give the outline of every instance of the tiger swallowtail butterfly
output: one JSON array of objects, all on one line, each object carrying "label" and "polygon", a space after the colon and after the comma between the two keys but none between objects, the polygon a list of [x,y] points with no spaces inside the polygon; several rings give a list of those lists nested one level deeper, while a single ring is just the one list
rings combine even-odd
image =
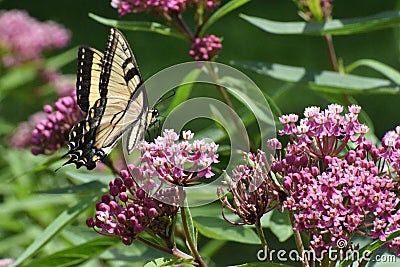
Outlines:
[{"label": "tiger swallowtail butterfly", "polygon": [[132,152],[140,140],[142,140],[147,129],[153,123],[158,115],[158,110],[149,110],[147,96],[139,69],[129,44],[121,32],[111,27],[106,50],[104,54],[93,48],[85,46],[80,47],[78,53],[76,90],[77,102],[82,111],[87,112],[87,116],[73,126],[69,134],[68,146],[69,150],[66,155],[71,157],[64,165],[74,163],[78,169],[84,165],[90,170],[96,167],[96,162],[105,158],[116,145],[123,134],[127,134],[127,149],[128,153]]}]

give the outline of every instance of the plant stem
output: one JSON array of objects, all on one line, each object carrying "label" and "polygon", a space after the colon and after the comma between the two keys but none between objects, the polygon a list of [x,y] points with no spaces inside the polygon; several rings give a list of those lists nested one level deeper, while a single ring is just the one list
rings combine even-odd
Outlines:
[{"label": "plant stem", "polygon": [[[332,35],[328,34],[324,36],[324,37],[327,44],[328,52],[332,68],[335,72],[340,72],[339,65],[337,57],[333,43]],[[347,104],[349,104],[350,103],[349,98],[347,94],[342,94],[343,102]]]},{"label": "plant stem", "polygon": [[[294,231],[294,236],[296,244],[298,251],[301,256],[305,255],[304,251],[304,246],[299,231]],[[305,267],[311,266],[310,265],[308,262],[308,260],[305,256],[304,258],[301,258],[302,265]],[[293,215],[290,211],[289,214],[292,226],[294,229],[295,224],[294,220]]]},{"label": "plant stem", "polygon": [[182,14],[178,14],[177,16],[177,20],[182,29],[185,31],[190,38],[192,42],[194,40],[194,36],[192,32],[186,23],[183,19],[181,15]]},{"label": "plant stem", "polygon": [[328,34],[324,36],[325,39],[327,44],[328,52],[330,60],[332,67],[332,68],[335,72],[339,72],[339,66],[335,50],[333,43],[332,35]]},{"label": "plant stem", "polygon": [[[258,220],[255,224],[255,226],[256,230],[261,242],[263,248],[265,249],[266,255],[269,255],[269,248],[261,225],[260,220]],[[268,261],[271,259],[267,258],[267,262]]]},{"label": "plant stem", "polygon": [[208,267],[206,263],[204,261],[199,253],[195,244],[194,241],[191,236],[189,230],[188,221],[187,223],[186,213],[184,205],[184,192],[182,187],[179,187],[179,192],[180,206],[182,222],[187,243],[188,244],[193,256],[200,265],[200,266],[204,267]]},{"label": "plant stem", "polygon": [[167,248],[159,245],[155,243],[149,241],[139,236],[137,239],[138,240],[148,246],[153,248],[164,252],[175,256],[179,258],[186,259],[193,259],[193,257],[181,251],[174,246],[173,248]]}]

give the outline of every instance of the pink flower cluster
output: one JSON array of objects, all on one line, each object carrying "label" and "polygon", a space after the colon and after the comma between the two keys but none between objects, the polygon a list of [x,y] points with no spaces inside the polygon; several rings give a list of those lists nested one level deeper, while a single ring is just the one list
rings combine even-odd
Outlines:
[{"label": "pink flower cluster", "polygon": [[6,53],[2,58],[3,64],[7,67],[13,66],[29,60],[32,60],[40,58],[43,51],[47,49],[56,48],[62,48],[68,44],[70,37],[70,32],[60,25],[52,21],[44,22],[40,22],[29,16],[26,12],[18,10],[12,10],[8,11],[0,11],[0,46]]},{"label": "pink flower cluster", "polygon": [[220,0],[111,0],[111,6],[116,9],[117,9],[120,16],[123,16],[129,13],[136,13],[146,11],[151,11],[157,14],[167,13],[170,14],[176,14],[184,12],[186,9],[187,5],[206,5],[204,6],[210,9],[213,9],[220,4]]},{"label": "pink flower cluster", "polygon": [[217,37],[214,35],[205,35],[207,36],[196,38],[193,42],[191,48],[189,52],[189,55],[197,61],[207,61],[211,60],[217,56],[221,50],[222,48],[221,39]]},{"label": "pink flower cluster", "polygon": [[84,117],[84,113],[82,112],[77,104],[75,96],[66,96],[59,99],[55,104],[55,109],[49,105],[44,106],[44,110],[47,115],[47,117],[37,124],[35,128],[32,132],[31,142],[33,146],[32,151],[33,155],[44,154],[52,154],[65,144],[70,130],[75,123],[76,122]]},{"label": "pink flower cluster", "polygon": [[188,186],[196,184],[201,177],[210,178],[215,174],[211,171],[211,163],[218,163],[218,156],[217,152],[218,146],[214,142],[208,143],[204,140],[195,140],[191,142],[194,134],[189,131],[182,132],[183,141],[176,143],[179,139],[179,135],[172,130],[164,130],[163,135],[158,137],[152,142],[141,142],[139,149],[142,153],[141,161],[147,164],[149,169],[154,171],[154,176],[158,176],[160,180],[180,186]]},{"label": "pink flower cluster", "polygon": [[326,156],[336,156],[341,153],[349,142],[353,142],[358,145],[365,140],[364,135],[369,129],[366,125],[362,124],[358,121],[358,115],[361,110],[359,106],[354,105],[349,107],[349,113],[342,115],[343,107],[336,104],[330,104],[326,110],[321,111],[319,107],[310,107],[305,109],[304,114],[305,118],[299,121],[299,125],[295,124],[298,122],[298,115],[294,114],[284,115],[278,118],[283,125],[283,129],[279,131],[279,134],[288,136],[292,144],[306,151],[313,156],[322,160]]},{"label": "pink flower cluster", "polygon": [[[251,225],[259,223],[262,216],[273,209],[282,202],[285,196],[276,183],[271,178],[269,175],[269,165],[267,161],[266,154],[259,150],[257,154],[249,153],[245,156],[246,164],[237,166],[232,172],[232,176],[226,181],[228,185],[228,191],[232,194],[233,200],[229,202],[227,195],[225,195],[221,187],[218,191],[223,208],[222,214],[225,220],[232,224],[247,224]],[[234,222],[228,219],[225,215],[225,207],[229,210],[240,217],[242,221],[241,223]]]},{"label": "pink flower cluster", "polygon": [[[330,105],[327,110],[321,111],[317,107],[307,108],[304,113],[305,117],[297,126],[298,116],[293,114],[282,116],[279,120],[285,125],[279,134],[287,136],[290,140],[286,148],[286,153],[272,163],[271,170],[281,178],[287,197],[282,206],[293,212],[296,224],[296,230],[305,231],[311,234],[310,246],[317,252],[336,246],[339,239],[350,240],[356,233],[376,239],[385,240],[388,235],[400,229],[400,212],[397,206],[400,204],[396,194],[398,183],[391,177],[391,173],[385,166],[385,159],[390,163],[395,162],[397,158],[391,153],[396,146],[393,137],[393,132],[388,133],[382,140],[387,145],[379,150],[363,137],[369,129],[358,121],[359,106],[349,106],[349,114],[341,115],[343,108],[338,105]],[[400,239],[398,238],[388,244],[400,253]],[[273,147],[281,147],[275,141]],[[352,151],[347,149],[353,147]]]},{"label": "pink flower cluster", "polygon": [[[167,205],[153,198],[142,188],[138,185],[127,170],[122,170],[119,177],[109,182],[109,193],[102,196],[101,201],[97,203],[95,216],[86,220],[87,225],[103,235],[110,236],[119,237],[125,245],[130,245],[137,236],[146,229],[152,229],[157,230],[158,223],[152,224],[159,218],[165,216],[170,218],[176,215],[177,208],[172,206]],[[142,171],[140,167],[136,170]]]}]

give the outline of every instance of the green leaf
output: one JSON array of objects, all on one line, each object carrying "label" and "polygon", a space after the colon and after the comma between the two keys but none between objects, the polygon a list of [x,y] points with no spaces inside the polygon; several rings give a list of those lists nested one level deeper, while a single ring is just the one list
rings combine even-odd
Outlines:
[{"label": "green leaf", "polygon": [[287,240],[293,235],[293,231],[289,216],[286,210],[283,214],[276,209],[275,208],[272,212],[272,216],[270,217],[269,226],[270,229],[279,240],[281,242],[283,242]]},{"label": "green leaf", "polygon": [[202,71],[200,68],[198,68],[193,70],[186,75],[182,81],[180,86],[176,89],[176,92],[173,98],[173,100],[168,109],[166,113],[167,114],[171,113],[171,112],[174,108],[188,99],[190,95],[192,89],[194,85],[194,82]]},{"label": "green leaf", "polygon": [[137,21],[131,21],[115,20],[102,17],[89,12],[89,17],[102,24],[109,26],[127,30],[136,31],[151,32],[172,37],[180,38],[181,39],[186,39],[181,34],[170,28],[157,22]]},{"label": "green leaf", "polygon": [[400,72],[390,66],[376,60],[370,59],[363,59],[356,61],[349,65],[345,68],[346,73],[350,73],[354,71],[357,68],[364,66],[364,67],[368,67],[380,73],[397,84],[400,84]]},{"label": "green leaf", "polygon": [[0,100],[11,90],[16,89],[32,81],[36,78],[37,73],[37,69],[32,65],[27,64],[14,68],[10,69],[5,73],[0,76]]},{"label": "green leaf", "polygon": [[316,35],[325,35],[329,34],[334,35],[346,35],[372,31],[392,27],[398,26],[400,22],[400,11],[388,11],[369,16],[346,19],[338,19],[321,22],[285,22],[275,21],[247,15],[241,14],[240,17],[264,31],[275,34]]},{"label": "green leaf", "polygon": [[12,265],[13,266],[21,265],[25,261],[36,253],[59,232],[68,224],[91,205],[93,205],[98,198],[97,194],[93,195],[87,197],[83,199],[77,204],[61,213],[42,233],[24,252],[20,255]]},{"label": "green leaf", "polygon": [[[394,232],[387,237],[385,241],[377,240],[374,241],[368,245],[357,251],[357,254],[361,257],[367,253],[369,254],[369,256],[376,250],[380,248],[385,244],[394,239],[400,236],[400,230],[399,230],[395,232]],[[358,257],[353,257],[353,260],[350,254],[349,260],[348,258],[344,260],[339,263],[338,267],[344,267],[351,266],[353,261],[354,262],[359,259],[356,258]]]},{"label": "green leaf", "polygon": [[46,68],[55,69],[59,69],[68,64],[76,60],[77,56],[78,47],[76,46],[72,48],[51,58],[47,59],[45,63],[46,67]]},{"label": "green leaf", "polygon": [[260,244],[259,238],[255,232],[251,228],[243,226],[237,226],[231,225],[227,222],[221,218],[210,217],[206,216],[198,216],[193,218],[194,224],[197,230],[203,235],[210,238],[220,240],[225,240],[230,241],[247,244]]},{"label": "green leaf", "polygon": [[87,183],[74,186],[65,187],[61,188],[57,188],[44,191],[35,191],[35,193],[48,194],[79,194],[91,192],[99,192],[103,189],[106,188],[106,185],[98,181],[91,181]]},{"label": "green leaf", "polygon": [[312,89],[320,92],[331,93],[360,94],[358,93],[369,94],[399,94],[399,85],[385,79],[373,78],[348,74],[344,74],[331,71],[327,71],[323,70],[317,71],[299,67],[277,64],[272,64],[256,62],[246,62],[234,62],[234,64],[254,71],[260,74],[265,75],[280,80],[293,83],[299,83],[307,85]]},{"label": "green leaf", "polygon": [[232,0],[228,2],[223,6],[217,9],[204,24],[201,29],[199,33],[199,36],[203,36],[205,32],[206,32],[208,28],[221,18],[227,14],[240,7],[248,2],[250,2],[250,0]]},{"label": "green leaf", "polygon": [[56,267],[69,266],[74,266],[82,263],[90,259],[95,256],[99,255],[106,250],[121,242],[118,238],[102,237],[92,241],[87,242],[87,243],[70,248],[60,251],[46,257],[38,259],[33,261],[28,264],[24,264],[24,266],[31,267],[52,266]]}]

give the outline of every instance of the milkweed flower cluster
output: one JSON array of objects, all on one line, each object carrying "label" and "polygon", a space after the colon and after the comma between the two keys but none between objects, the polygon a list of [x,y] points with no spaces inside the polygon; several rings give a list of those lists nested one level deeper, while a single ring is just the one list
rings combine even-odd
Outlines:
[{"label": "milkweed flower cluster", "polygon": [[220,4],[220,0],[111,0],[111,6],[116,9],[117,9],[120,16],[123,16],[129,13],[136,13],[146,11],[150,11],[159,14],[165,13],[170,14],[176,14],[181,13],[185,11],[188,5],[203,5],[209,9],[213,9]]},{"label": "milkweed flower cluster", "polygon": [[[146,11],[151,12],[161,17],[165,20],[188,40],[190,41],[191,45],[189,52],[189,54],[195,61],[209,61],[214,59],[220,52],[222,48],[221,38],[211,35],[199,36],[200,30],[211,14],[220,4],[220,0],[111,0],[111,6],[116,9],[117,9],[120,16],[130,13],[136,13]],[[196,29],[192,32],[181,15],[187,8],[189,5],[203,11],[196,13],[195,19]]]},{"label": "milkweed flower cluster", "polygon": [[[125,245],[130,245],[136,238],[141,233],[145,230],[150,230],[162,237],[168,238],[169,234],[165,232],[169,224],[161,226],[161,222],[172,222],[177,212],[177,207],[163,203],[149,195],[145,189],[136,183],[137,176],[134,180],[129,172],[133,170],[138,174],[143,177],[148,175],[146,168],[129,165],[130,170],[122,170],[119,177],[109,182],[109,193],[102,196],[101,201],[96,204],[96,212],[94,218],[87,218],[86,224],[101,234],[108,236],[119,237]],[[163,195],[163,190],[156,192]]]},{"label": "milkweed flower cluster", "polygon": [[[218,155],[215,153],[218,147],[213,143],[209,144],[202,140],[196,140],[190,143],[194,134],[187,130],[182,133],[183,141],[177,142],[180,136],[172,130],[164,130],[163,135],[150,142],[142,141],[139,147],[143,154],[139,165],[128,165],[128,169],[120,171],[120,176],[109,183],[109,193],[102,196],[101,202],[97,203],[95,217],[86,219],[87,225],[101,234],[111,236],[120,237],[124,244],[130,245],[136,237],[145,230],[150,231],[167,241],[171,236],[171,224],[183,200],[185,193],[181,194],[177,187],[161,187],[170,183],[182,186],[189,186],[194,184],[202,177],[209,178],[214,175],[211,171],[211,164],[217,162]],[[189,164],[189,170],[184,169]]]},{"label": "milkweed flower cluster", "polygon": [[66,96],[57,100],[53,107],[49,105],[45,105],[43,109],[47,115],[46,118],[38,123],[32,133],[31,142],[33,147],[31,151],[34,155],[43,154],[49,154],[53,153],[59,149],[64,145],[70,131],[74,124],[79,120],[84,118],[84,113],[82,112],[77,104],[75,96]]},{"label": "milkweed flower cluster", "polygon": [[[284,200],[285,196],[283,192],[270,176],[270,168],[268,163],[266,154],[259,150],[257,154],[249,153],[245,155],[246,164],[237,166],[232,172],[232,176],[228,178],[226,182],[228,186],[228,191],[232,194],[233,200],[230,202],[221,187],[218,191],[223,208],[222,214],[225,220],[230,223],[235,225],[242,224],[249,224],[247,225],[259,224],[262,216],[275,208]],[[225,215],[225,207],[229,210],[240,217],[242,221],[241,223],[234,222],[228,219]]]},{"label": "milkweed flower cluster", "polygon": [[[385,240],[387,236],[400,228],[400,212],[398,208],[399,200],[396,195],[398,183],[390,170],[390,165],[396,166],[396,153],[400,152],[396,147],[396,141],[399,136],[397,132],[390,132],[383,138],[384,148],[378,149],[363,136],[368,132],[368,127],[358,121],[358,115],[361,109],[357,106],[349,106],[349,113],[342,115],[343,108],[338,105],[330,105],[327,109],[322,111],[316,107],[307,108],[304,113],[305,118],[298,123],[298,116],[293,114],[281,116],[280,120],[283,124],[283,128],[279,133],[290,140],[283,154],[275,159],[271,166],[273,173],[282,178],[282,185],[288,195],[282,206],[292,212],[294,216],[296,230],[308,232],[311,236],[310,245],[317,253],[336,246],[339,239],[350,240],[356,233],[376,239]],[[388,245],[400,252],[400,238],[392,240]]]},{"label": "milkweed flower cluster", "polygon": [[39,59],[41,56],[43,51],[48,49],[65,47],[70,39],[70,32],[62,26],[52,21],[41,22],[29,16],[25,11],[17,10],[4,11],[4,10],[0,12],[0,46],[5,53],[2,57],[2,59],[4,66],[9,67],[17,65],[26,61]]},{"label": "milkweed flower cluster", "polygon": [[207,61],[211,60],[218,55],[222,48],[221,39],[217,37],[214,35],[208,35],[200,38],[196,38],[192,44],[189,54],[192,57],[197,61]]},{"label": "milkweed flower cluster", "polygon": [[179,135],[172,130],[165,129],[163,133],[152,142],[141,142],[139,149],[142,153],[141,161],[146,163],[150,168],[154,170],[159,179],[165,182],[180,186],[189,186],[198,184],[199,179],[203,178],[211,178],[214,174],[211,169],[211,164],[219,162],[217,153],[218,145],[213,142],[208,143],[204,140],[195,140],[191,142],[195,134],[190,131],[185,131],[182,133],[183,141],[179,142]]}]

